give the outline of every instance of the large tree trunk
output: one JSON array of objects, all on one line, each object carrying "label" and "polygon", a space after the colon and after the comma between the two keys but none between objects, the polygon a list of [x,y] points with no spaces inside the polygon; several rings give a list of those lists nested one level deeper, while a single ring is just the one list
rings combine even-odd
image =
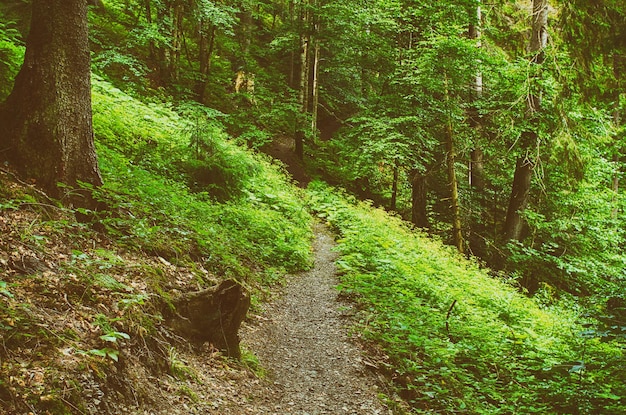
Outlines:
[{"label": "large tree trunk", "polygon": [[33,179],[37,185],[56,197],[67,197],[66,202],[76,205],[91,204],[89,199],[82,199],[80,193],[56,185],[60,182],[74,188],[78,182],[85,182],[97,186],[102,183],[95,152],[92,119],[90,75],[90,51],[88,41],[87,10],[87,0],[33,0],[31,30],[28,36],[24,63],[16,78],[14,88],[0,111],[0,146],[3,150],[0,156],[7,161],[24,177]]}]

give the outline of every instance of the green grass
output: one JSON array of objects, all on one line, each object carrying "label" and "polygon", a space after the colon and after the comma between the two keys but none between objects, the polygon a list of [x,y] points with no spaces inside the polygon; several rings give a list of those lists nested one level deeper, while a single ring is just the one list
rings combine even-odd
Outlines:
[{"label": "green grass", "polygon": [[548,308],[521,294],[514,288],[441,243],[413,230],[403,221],[369,205],[348,200],[333,189],[314,182],[309,188],[311,208],[338,231],[341,256],[338,265],[342,275],[341,291],[357,299],[361,309],[359,327],[365,338],[379,344],[389,359],[385,364],[388,374],[397,381],[403,395],[411,404],[416,413],[478,413],[482,414],[577,413],[622,413],[626,408],[623,380],[618,368],[624,363],[623,353],[616,344],[604,343],[597,337],[586,339],[578,334],[583,331],[575,303]]},{"label": "green grass", "polygon": [[[126,247],[158,255],[170,261],[199,262],[209,271],[222,277],[232,277],[251,282],[256,280],[272,282],[276,269],[291,271],[308,267],[310,252],[310,216],[305,210],[294,186],[287,182],[279,167],[273,165],[265,158],[229,141],[217,122],[206,112],[184,117],[165,105],[140,103],[97,77],[94,81],[94,124],[99,160],[105,183],[95,194],[111,209],[100,214],[100,220],[110,234]],[[199,171],[208,173],[201,184],[193,176]],[[201,122],[203,129],[195,128]]]}]

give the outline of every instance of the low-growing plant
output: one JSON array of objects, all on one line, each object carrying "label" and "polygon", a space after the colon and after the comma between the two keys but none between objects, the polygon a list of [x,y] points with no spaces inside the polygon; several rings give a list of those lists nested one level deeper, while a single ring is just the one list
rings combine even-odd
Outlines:
[{"label": "low-growing plant", "polygon": [[380,344],[391,363],[386,370],[399,386],[402,395],[418,413],[566,413],[618,413],[626,409],[626,401],[620,397],[624,386],[614,368],[624,362],[623,347],[596,339],[581,340],[577,333],[584,331],[578,321],[581,308],[573,302],[544,305],[524,296],[506,282],[494,278],[476,264],[460,256],[452,249],[412,229],[404,222],[366,204],[356,202],[321,184],[313,183],[309,188],[311,207],[339,233],[341,290],[360,304],[359,327],[365,338]]}]

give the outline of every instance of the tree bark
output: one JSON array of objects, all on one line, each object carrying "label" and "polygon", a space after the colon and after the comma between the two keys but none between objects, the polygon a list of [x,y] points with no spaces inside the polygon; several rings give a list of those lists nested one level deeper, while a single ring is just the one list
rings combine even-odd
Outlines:
[{"label": "tree bark", "polygon": [[426,176],[415,170],[412,175],[412,223],[419,228],[429,228],[429,223],[427,213],[427,183]]},{"label": "tree bark", "polygon": [[310,13],[306,6],[301,10],[300,57],[300,89],[299,93],[300,113],[296,123],[296,129],[294,138],[296,155],[300,160],[304,160],[304,141],[305,135],[304,131],[306,127],[304,124],[309,107],[309,87],[310,65],[309,51],[310,39],[310,34],[308,33],[310,21]]},{"label": "tree bark", "polygon": [[198,35],[199,39],[198,43],[199,51],[199,72],[200,78],[196,84],[196,96],[199,103],[204,103],[205,94],[211,68],[213,51],[215,42],[216,26],[212,24],[207,28],[207,23],[202,19],[199,23]]},{"label": "tree bark", "polygon": [[184,6],[180,1],[176,0],[171,3],[170,15],[172,19],[171,38],[171,47],[169,65],[169,69],[170,81],[174,82],[178,82],[180,75],[179,73],[180,69],[180,60],[183,43],[183,20]]},{"label": "tree bark", "polygon": [[[312,95],[311,117],[311,121],[312,133],[314,137],[317,136],[318,108],[319,104],[319,77],[320,57],[320,53],[321,47],[320,42],[317,37],[314,42],[313,76]],[[316,33],[319,32],[319,27],[316,23]]]},{"label": "tree bark", "polygon": [[481,192],[485,189],[484,173],[483,152],[481,148],[476,148],[471,151],[470,172],[470,185],[477,190]]},{"label": "tree bark", "polygon": [[171,315],[167,316],[167,322],[174,330],[186,338],[199,343],[208,342],[212,343],[214,347],[224,351],[228,356],[237,358],[241,356],[238,333],[241,324],[245,317],[250,305],[250,297],[241,284],[233,280],[226,280],[217,286],[208,288],[204,290],[185,294],[173,301],[176,311]]},{"label": "tree bark", "polygon": [[[92,202],[85,192],[71,190],[82,181],[98,187],[102,182],[95,153],[92,120],[90,75],[90,52],[88,40],[87,11],[87,0],[33,0],[32,5],[31,29],[27,39],[24,63],[15,80],[14,88],[0,111],[0,125],[3,133],[0,139],[1,157],[7,161],[23,176],[34,180],[37,185],[55,197],[65,197],[65,202],[77,206],[90,206]],[[71,188],[58,187],[59,182]]]},{"label": "tree bark", "polygon": [[390,205],[390,210],[395,212],[397,205],[398,184],[399,176],[399,163],[396,159],[393,169],[392,191]]},{"label": "tree bark", "polygon": [[[452,220],[453,242],[459,252],[463,254],[465,251],[464,245],[465,245],[462,231],[458,190],[458,184],[455,166],[456,159],[452,121],[452,115],[449,113],[445,125],[445,133],[446,157],[447,167],[448,183],[450,191],[450,196],[452,216]],[[444,74],[445,78],[445,95],[446,105],[450,107],[449,98],[448,82],[447,74]]]},{"label": "tree bark", "polygon": [[527,206],[531,183],[534,164],[530,160],[520,158],[517,162],[513,182],[511,195],[509,201],[505,225],[505,240],[521,240],[523,227],[522,213]]},{"label": "tree bark", "polygon": [[446,134],[447,167],[448,179],[451,197],[452,222],[453,228],[453,238],[454,244],[460,253],[464,253],[464,241],[462,231],[458,190],[458,186],[455,168],[455,151],[454,146],[452,126],[449,120],[446,125],[445,136]]},{"label": "tree bark", "polygon": [[[479,131],[481,128],[481,121],[479,112],[477,106],[477,101],[482,97],[483,91],[483,76],[481,71],[477,70],[470,86],[471,91],[469,112],[469,123],[471,127]],[[476,147],[471,151],[470,172],[470,186],[475,188],[481,192],[484,188],[484,178],[483,155],[482,149]],[[475,8],[470,11],[470,22],[468,30],[468,37],[477,41],[477,46],[481,48],[481,25],[482,16],[480,0]]]}]

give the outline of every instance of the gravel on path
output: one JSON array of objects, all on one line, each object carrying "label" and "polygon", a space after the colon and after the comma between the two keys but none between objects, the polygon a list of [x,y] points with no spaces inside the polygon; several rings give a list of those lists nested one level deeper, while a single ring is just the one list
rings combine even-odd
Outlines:
[{"label": "gravel on path", "polygon": [[309,271],[289,277],[280,299],[268,305],[255,322],[246,324],[242,332],[243,344],[257,355],[262,366],[268,370],[267,379],[261,381],[248,392],[245,407],[231,413],[251,414],[304,415],[333,414],[366,415],[391,414],[390,410],[381,404],[377,396],[379,391],[374,374],[368,370],[363,362],[363,352],[349,337],[349,304],[343,303],[338,299],[336,270],[334,262],[338,254],[333,252],[334,242],[326,227],[316,223],[314,247],[315,257],[314,267]]}]

